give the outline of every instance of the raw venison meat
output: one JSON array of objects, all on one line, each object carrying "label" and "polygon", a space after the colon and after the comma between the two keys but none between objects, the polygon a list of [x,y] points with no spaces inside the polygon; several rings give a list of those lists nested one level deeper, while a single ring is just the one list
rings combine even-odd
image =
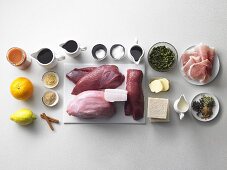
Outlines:
[{"label": "raw venison meat", "polygon": [[70,72],[66,74],[66,77],[75,84],[83,77],[87,74],[94,70],[95,69],[97,68],[95,67],[86,67],[84,68],[76,68],[71,71]]},{"label": "raw venison meat", "polygon": [[113,89],[118,87],[119,86],[123,83],[125,78],[123,74],[120,73],[117,66],[113,65],[103,65],[95,69],[91,72],[87,74],[78,81],[72,92],[72,94],[76,95],[84,91],[91,90],[109,89]]},{"label": "raw venison meat", "polygon": [[138,120],[144,117],[144,97],[142,88],[143,72],[140,70],[133,69],[129,69],[128,71],[127,69],[127,73],[126,90],[128,91],[128,95],[127,99],[128,99],[125,103],[125,115],[132,115],[134,120]]},{"label": "raw venison meat", "polygon": [[198,81],[201,83],[206,83],[212,75],[213,63],[215,56],[215,52],[214,48],[210,48],[209,46],[203,44],[199,44],[191,49],[184,52],[181,57],[181,61],[183,66],[182,69],[187,77],[190,79]]},{"label": "raw venison meat", "polygon": [[87,91],[80,93],[81,94],[75,96],[73,100],[68,104],[67,111],[68,114],[79,118],[86,119],[103,118],[107,118],[112,116],[115,112],[115,108],[113,104],[108,102],[104,99],[104,92],[102,91]]}]

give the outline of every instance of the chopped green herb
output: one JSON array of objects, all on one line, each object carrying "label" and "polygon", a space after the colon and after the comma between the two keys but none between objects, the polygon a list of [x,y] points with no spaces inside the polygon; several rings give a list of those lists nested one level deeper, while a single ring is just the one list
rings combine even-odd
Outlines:
[{"label": "chopped green herb", "polygon": [[148,57],[148,60],[151,66],[151,67],[157,71],[167,71],[174,65],[175,61],[175,55],[173,51],[165,46],[157,46],[159,47],[154,47]]}]

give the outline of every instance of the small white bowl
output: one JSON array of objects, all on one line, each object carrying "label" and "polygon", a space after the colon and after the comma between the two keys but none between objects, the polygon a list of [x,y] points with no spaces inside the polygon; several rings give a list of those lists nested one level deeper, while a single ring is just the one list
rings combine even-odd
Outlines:
[{"label": "small white bowl", "polygon": [[[111,47],[110,51],[110,55],[114,60],[118,60],[122,59],[125,55],[125,47],[123,45],[119,44],[115,44]],[[113,54],[113,50],[118,47],[122,47],[123,51],[123,54],[118,58],[116,58]]]},{"label": "small white bowl", "polygon": [[[47,91],[43,94],[42,101],[44,105],[48,107],[52,107],[58,104],[59,100],[59,96],[57,92],[52,90],[49,90]],[[43,97],[44,99],[44,97],[47,92],[51,92],[55,93],[56,97],[56,99],[54,103],[50,105],[49,105],[45,103]]]},{"label": "small white bowl", "polygon": [[[47,71],[49,72],[45,72],[42,77],[42,81],[45,87],[51,89],[56,87],[59,83],[59,77],[57,73],[53,71]],[[57,83],[52,86],[48,85],[44,82],[44,77],[48,74],[54,74],[56,78],[57,82]]]},{"label": "small white bowl", "polygon": [[[96,44],[92,49],[92,55],[95,60],[99,61],[104,60],[107,56],[107,49],[105,45],[101,44]],[[106,53],[105,54],[102,58],[98,58],[96,55],[96,52],[100,50],[102,50]]]}]

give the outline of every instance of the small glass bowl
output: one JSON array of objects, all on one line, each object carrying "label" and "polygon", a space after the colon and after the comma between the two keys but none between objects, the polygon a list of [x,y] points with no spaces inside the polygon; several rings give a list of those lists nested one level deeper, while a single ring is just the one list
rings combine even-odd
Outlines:
[{"label": "small glass bowl", "polygon": [[[148,57],[148,62],[151,68],[152,68],[156,71],[161,72],[165,72],[169,71],[174,68],[177,64],[178,60],[178,54],[176,48],[171,44],[167,42],[159,42],[155,44],[149,49],[148,55],[147,59]],[[153,66],[149,61],[150,55],[152,51],[155,47],[159,47],[160,46],[165,46],[165,47],[170,49],[174,54],[174,61],[173,65],[169,68],[164,70],[159,70],[153,67]]]}]

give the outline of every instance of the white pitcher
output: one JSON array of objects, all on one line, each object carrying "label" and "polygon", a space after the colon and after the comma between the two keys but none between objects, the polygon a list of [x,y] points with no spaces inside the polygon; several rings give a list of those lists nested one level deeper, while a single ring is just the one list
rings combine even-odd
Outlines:
[{"label": "white pitcher", "polygon": [[[138,40],[139,39],[135,38],[135,41],[133,45],[129,48],[128,55],[127,57],[133,62],[138,65],[143,57],[145,52],[143,48],[138,44]],[[136,49],[136,47],[141,50],[141,54],[142,55],[138,56],[138,60],[135,60],[134,56],[135,57],[134,55],[133,57],[132,51],[135,47]]]},{"label": "white pitcher", "polygon": [[[42,66],[47,69],[51,69],[56,66],[58,62],[64,60],[65,58],[65,56],[59,56],[51,50],[47,48],[42,48],[36,52],[32,54],[31,53],[32,58],[33,58]],[[39,55],[41,51],[42,51],[44,50],[50,50],[52,54],[52,58],[50,62],[46,63],[43,63],[38,60],[38,55]]]},{"label": "white pitcher", "polygon": [[[85,47],[79,46],[79,45],[76,41],[72,40],[70,40],[66,42],[59,45],[64,51],[66,54],[72,57],[76,57],[80,55],[82,51],[86,51],[87,49],[87,47]],[[64,48],[63,47],[65,44],[69,42],[69,41],[73,41],[75,43],[77,47],[75,51],[71,52],[68,51]]]},{"label": "white pitcher", "polygon": [[189,109],[189,104],[184,95],[181,95],[174,103],[174,107],[175,111],[179,114],[180,121],[181,120],[183,119],[185,114]]}]

